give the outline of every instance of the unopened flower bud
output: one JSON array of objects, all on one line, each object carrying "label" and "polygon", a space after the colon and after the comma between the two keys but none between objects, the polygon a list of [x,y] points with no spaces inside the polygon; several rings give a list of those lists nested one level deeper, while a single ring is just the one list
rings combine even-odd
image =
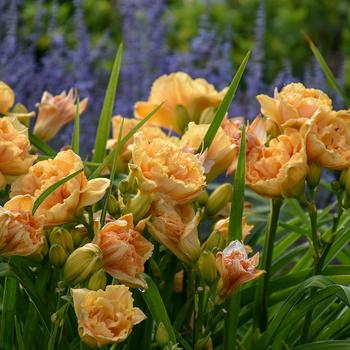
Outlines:
[{"label": "unopened flower bud", "polygon": [[195,347],[196,350],[212,350],[213,348],[212,340],[210,336],[210,334],[209,334],[203,338],[199,339],[196,344]]},{"label": "unopened flower bud", "polygon": [[212,107],[207,107],[202,113],[199,120],[199,124],[211,124],[214,118],[216,110],[216,108]]},{"label": "unopened flower bud", "polygon": [[[341,188],[340,182],[336,180],[335,180],[331,182],[331,187],[334,192],[338,192]],[[345,186],[346,188],[346,183]]]},{"label": "unopened flower bud", "polygon": [[108,213],[112,216],[115,217],[118,215],[119,215],[120,211],[119,205],[117,200],[115,196],[114,195],[110,195],[112,196],[109,196],[107,206]]},{"label": "unopened flower bud", "polygon": [[215,252],[221,250],[225,247],[226,241],[226,240],[222,233],[218,230],[216,230],[214,229],[204,244],[204,248],[209,251],[213,251]]},{"label": "unopened flower bud", "polygon": [[13,90],[6,84],[4,82],[0,81],[0,114],[4,114],[9,111],[9,109],[13,106],[15,97],[14,94]]},{"label": "unopened flower bud", "polygon": [[52,244],[49,251],[49,259],[51,264],[58,268],[62,267],[65,263],[68,257],[68,254],[62,246],[58,244]]},{"label": "unopened flower bud", "polygon": [[76,228],[71,230],[70,231],[70,232],[73,242],[75,248],[79,246],[81,244],[82,240],[82,230]]},{"label": "unopened flower bud", "polygon": [[348,178],[348,169],[344,169],[341,173],[340,175],[339,182],[342,188],[345,188],[346,186],[346,185]]},{"label": "unopened flower bud", "polygon": [[74,243],[71,235],[69,231],[60,227],[56,227],[54,228],[53,228],[49,235],[49,241],[51,245],[56,244],[58,244],[62,246],[66,251],[70,253],[74,250]]},{"label": "unopened flower bud", "polygon": [[156,341],[159,347],[162,348],[168,344],[170,340],[169,335],[163,323],[161,322],[160,322],[157,329],[156,334]]},{"label": "unopened flower bud", "polygon": [[149,210],[153,200],[152,196],[148,195],[139,191],[138,192],[134,197],[130,198],[129,199],[123,211],[123,214],[131,213],[133,214],[134,222],[135,223],[139,222],[141,219],[145,217]]},{"label": "unopened flower bud", "polygon": [[204,280],[209,284],[211,284],[216,281],[217,273],[216,263],[216,259],[213,253],[209,251],[203,251],[198,261],[198,267],[201,275]]},{"label": "unopened flower bud", "polygon": [[189,115],[187,109],[182,105],[180,104],[176,106],[176,121],[177,125],[182,132],[185,130],[190,120]]},{"label": "unopened flower bud", "polygon": [[68,258],[64,266],[64,279],[65,281],[74,285],[82,282],[89,278],[93,273],[100,269],[103,265],[102,254],[97,244],[89,243],[75,250]]},{"label": "unopened flower bud", "polygon": [[101,289],[104,290],[106,286],[107,282],[107,279],[105,271],[103,269],[99,269],[99,270],[92,274],[92,275],[89,280],[88,285],[88,289],[97,291],[97,290]]},{"label": "unopened flower bud", "polygon": [[202,191],[200,195],[196,198],[196,200],[198,203],[198,204],[203,206],[206,205],[207,201],[208,201],[209,195],[207,191]]},{"label": "unopened flower bud", "polygon": [[307,180],[308,186],[312,189],[316,188],[318,185],[320,181],[322,171],[321,166],[317,163],[312,163],[310,164],[309,165],[309,171],[307,176]]},{"label": "unopened flower bud", "polygon": [[206,205],[206,212],[209,216],[213,216],[215,215],[227,205],[231,199],[232,195],[232,185],[228,183],[225,183],[216,188],[209,197],[209,198]]}]

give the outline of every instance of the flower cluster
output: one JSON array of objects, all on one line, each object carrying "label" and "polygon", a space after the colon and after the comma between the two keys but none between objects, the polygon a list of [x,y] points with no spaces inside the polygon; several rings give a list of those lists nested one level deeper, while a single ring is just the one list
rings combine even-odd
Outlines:
[{"label": "flower cluster", "polygon": [[[133,326],[147,318],[133,299],[137,289],[148,291],[149,273],[167,293],[182,293],[194,298],[204,291],[208,302],[217,308],[248,283],[265,275],[265,266],[259,269],[259,253],[254,253],[247,240],[254,227],[250,219],[250,204],[246,203],[239,224],[241,231],[237,240],[230,240],[233,225],[238,225],[230,216],[233,189],[230,183],[216,184],[212,181],[224,174],[232,174],[237,170],[240,145],[246,143],[246,184],[259,195],[277,200],[290,197],[303,198],[306,179],[311,189],[318,186],[320,167],[344,171],[350,167],[350,116],[348,111],[334,111],[329,97],[321,91],[293,83],[286,86],[272,97],[262,95],[256,96],[262,111],[246,129],[246,139],[242,140],[244,119],[224,117],[210,145],[204,149],[204,139],[227,90],[220,91],[203,79],[194,79],[182,71],[162,76],[154,82],[148,100],[135,102],[133,119],[118,115],[112,118],[113,137],[106,143],[106,151],[117,155],[100,163],[85,161],[68,145],[56,153],[44,142],[55,137],[62,127],[87,108],[87,99],[80,101],[73,90],[54,96],[45,91],[40,104],[32,133],[28,133],[28,113],[19,113],[14,106],[14,92],[4,83],[0,82],[0,183],[5,199],[0,211],[0,256],[5,258],[15,256],[26,257],[33,274],[40,270],[30,264],[48,264],[57,281],[58,300],[72,300],[81,340],[92,348],[122,342],[131,334]],[[156,337],[159,346],[174,345],[159,323]],[[61,327],[70,304],[66,302],[51,318]],[[152,118],[138,130],[138,124],[160,105]],[[170,276],[164,276],[164,267],[170,264]],[[205,235],[204,225],[210,228]]]}]

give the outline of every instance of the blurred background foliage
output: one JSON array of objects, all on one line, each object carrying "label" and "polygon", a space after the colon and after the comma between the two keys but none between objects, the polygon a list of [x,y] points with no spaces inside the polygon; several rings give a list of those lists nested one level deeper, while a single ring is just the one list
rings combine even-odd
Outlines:
[{"label": "blurred background foliage", "polygon": [[[39,100],[43,90],[57,93],[72,86],[78,87],[81,95],[90,97],[88,116],[81,118],[88,146],[94,130],[113,58],[118,42],[123,41],[125,45],[121,83],[118,89],[116,111],[126,116],[132,116],[132,106],[137,100],[147,98],[152,81],[159,75],[177,70],[184,70],[195,77],[204,77],[219,88],[226,87],[247,50],[253,50],[245,78],[231,111],[231,115],[243,115],[251,119],[257,113],[258,107],[254,98],[257,93],[272,93],[273,89],[291,81],[302,81],[307,85],[323,89],[333,96],[335,105],[341,108],[341,103],[328,86],[303,37],[303,33],[308,33],[319,47],[341,84],[346,88],[350,88],[350,27],[346,25],[349,21],[350,5],[348,0],[192,0],[33,0],[0,0],[0,78],[6,81],[16,90],[18,99],[32,109]],[[70,126],[61,135],[62,142],[70,138]]]}]

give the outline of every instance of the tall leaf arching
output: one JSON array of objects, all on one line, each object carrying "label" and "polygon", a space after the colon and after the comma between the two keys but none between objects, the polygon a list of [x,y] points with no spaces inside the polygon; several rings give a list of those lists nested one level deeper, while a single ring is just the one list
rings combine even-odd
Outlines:
[{"label": "tall leaf arching", "polygon": [[105,156],[106,147],[110,132],[111,122],[113,111],[116,93],[119,77],[122,58],[123,44],[120,44],[113,66],[110,78],[106,92],[102,109],[100,116],[95,142],[93,158],[93,162],[102,162]]}]

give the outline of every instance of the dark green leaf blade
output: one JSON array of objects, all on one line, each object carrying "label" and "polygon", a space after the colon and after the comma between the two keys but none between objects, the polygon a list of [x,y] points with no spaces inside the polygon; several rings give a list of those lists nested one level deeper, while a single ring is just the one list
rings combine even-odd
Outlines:
[{"label": "dark green leaf blade", "polygon": [[93,162],[102,162],[104,158],[105,154],[106,147],[109,136],[111,124],[111,120],[112,116],[118,82],[122,58],[123,44],[120,44],[118,50],[113,66],[110,78],[106,92],[102,109],[100,116],[95,142],[94,153],[93,158]]},{"label": "dark green leaf blade", "polygon": [[33,205],[32,211],[32,215],[34,215],[39,206],[41,205],[48,196],[60,187],[60,186],[73,178],[83,171],[84,170],[83,168],[65,177],[49,187],[42,193],[40,195],[35,201]]},{"label": "dark green leaf blade", "polygon": [[76,112],[74,121],[74,125],[72,139],[72,148],[73,152],[79,155],[80,141],[80,116],[79,105],[80,103],[79,96],[77,97]]},{"label": "dark green leaf blade", "polygon": [[45,154],[49,156],[53,157],[56,155],[56,151],[50,147],[47,143],[43,141],[32,133],[30,131],[29,134],[29,139],[32,145],[33,145],[39,150]]},{"label": "dark green leaf blade", "polygon": [[327,63],[321,53],[313,42],[309,36],[305,35],[305,37],[308,43],[310,48],[319,64],[325,76],[329,83],[340,95],[348,106],[350,105],[350,101],[338,83]]},{"label": "dark green leaf blade", "polygon": [[234,97],[239,83],[241,79],[243,74],[250,55],[250,51],[248,51],[240,65],[221,103],[216,112],[213,120],[209,127],[207,132],[203,140],[204,150],[209,148],[223,120]]}]

